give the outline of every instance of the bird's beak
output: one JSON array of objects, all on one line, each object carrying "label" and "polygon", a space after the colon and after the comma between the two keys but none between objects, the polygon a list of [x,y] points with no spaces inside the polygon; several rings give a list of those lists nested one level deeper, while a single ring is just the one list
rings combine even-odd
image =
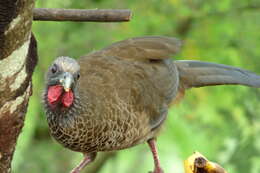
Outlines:
[{"label": "bird's beak", "polygon": [[60,80],[60,82],[66,92],[69,92],[73,83],[74,83],[74,79],[72,74],[68,72],[64,72],[61,77]]}]

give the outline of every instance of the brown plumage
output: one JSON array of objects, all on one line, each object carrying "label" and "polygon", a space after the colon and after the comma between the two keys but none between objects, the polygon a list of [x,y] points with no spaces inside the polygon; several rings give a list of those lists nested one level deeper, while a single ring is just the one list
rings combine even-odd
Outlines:
[{"label": "brown plumage", "polygon": [[170,59],[170,55],[174,54],[179,51],[181,44],[177,39],[169,37],[154,36],[150,37],[142,37],[125,40],[114,44],[104,49],[82,57],[77,61],[67,57],[58,57],[51,66],[46,76],[46,90],[44,94],[44,101],[46,110],[47,118],[52,136],[60,143],[64,146],[72,150],[84,153],[86,157],[81,164],[71,172],[77,173],[88,163],[94,160],[95,153],[102,151],[109,151],[127,148],[148,141],[150,147],[154,155],[155,165],[154,173],[162,173],[156,151],[154,139],[160,130],[160,128],[167,116],[167,111],[170,105],[183,95],[186,88],[226,84],[238,84],[253,87],[260,87],[260,77],[255,74],[248,71],[233,67],[211,63],[196,61],[175,61]]}]

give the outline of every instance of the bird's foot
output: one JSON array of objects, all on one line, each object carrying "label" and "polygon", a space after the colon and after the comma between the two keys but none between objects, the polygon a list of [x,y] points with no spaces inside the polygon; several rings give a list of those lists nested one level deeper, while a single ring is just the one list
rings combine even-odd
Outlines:
[{"label": "bird's foot", "polygon": [[70,173],[80,173],[80,171],[77,167],[73,169]]},{"label": "bird's foot", "polygon": [[149,142],[148,143],[153,155],[154,163],[154,171],[152,172],[148,172],[151,173],[164,173],[163,169],[161,168],[159,159],[157,151],[155,139],[151,139],[147,141]]},{"label": "bird's foot", "polygon": [[84,154],[84,158],[77,167],[76,167],[69,173],[80,173],[81,170],[87,165],[95,159],[96,155],[96,153],[87,153],[89,154]]},{"label": "bird's foot", "polygon": [[160,168],[155,168],[153,172],[150,171],[149,173],[164,173],[163,169],[159,167]]}]

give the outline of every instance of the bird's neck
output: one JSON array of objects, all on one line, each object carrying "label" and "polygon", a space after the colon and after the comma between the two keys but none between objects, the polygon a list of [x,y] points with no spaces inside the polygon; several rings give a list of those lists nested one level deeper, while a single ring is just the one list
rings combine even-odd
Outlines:
[{"label": "bird's neck", "polygon": [[74,97],[73,104],[69,107],[65,107],[61,105],[63,104],[50,105],[47,98],[47,88],[46,91],[44,93],[43,99],[44,101],[45,109],[47,117],[48,123],[50,123],[54,125],[62,124],[66,126],[68,123],[69,121],[72,125],[75,120],[76,117],[82,112],[83,108],[82,103],[81,105],[80,97],[77,90],[76,89],[73,91]]}]

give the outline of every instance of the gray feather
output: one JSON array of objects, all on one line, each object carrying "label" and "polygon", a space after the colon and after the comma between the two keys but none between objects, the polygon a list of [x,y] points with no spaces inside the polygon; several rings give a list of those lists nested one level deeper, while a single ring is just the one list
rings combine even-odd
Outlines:
[{"label": "gray feather", "polygon": [[194,87],[198,87],[214,85],[229,85],[233,84],[238,85],[242,85],[259,88],[260,86],[260,76],[252,72],[238,68],[230,66],[225,65],[206,62],[187,60],[177,60],[179,61],[174,61],[177,66],[180,73],[180,77],[181,79],[184,83],[186,88]]}]

